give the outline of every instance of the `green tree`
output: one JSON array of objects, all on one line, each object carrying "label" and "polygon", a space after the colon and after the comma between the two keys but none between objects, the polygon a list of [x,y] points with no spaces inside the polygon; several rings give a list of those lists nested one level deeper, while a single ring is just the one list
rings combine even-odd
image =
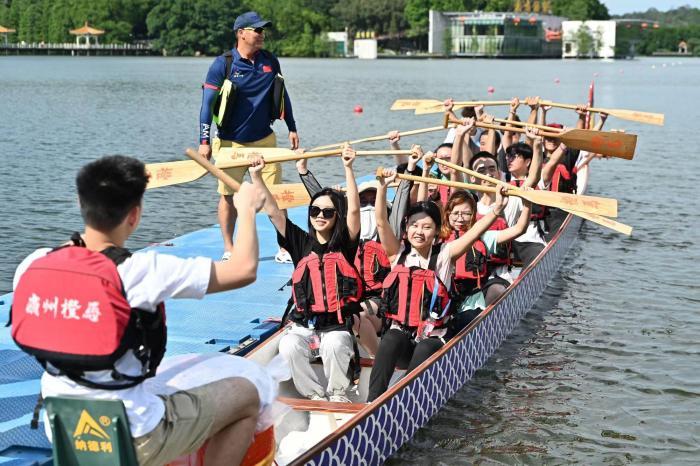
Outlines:
[{"label": "green tree", "polygon": [[552,14],[566,17],[570,20],[604,20],[611,19],[607,7],[598,0],[552,0],[551,3]]},{"label": "green tree", "polygon": [[595,40],[591,30],[586,24],[582,24],[577,30],[574,35],[574,39],[577,45],[577,56],[581,57],[585,56],[592,57],[594,52]]},{"label": "green tree", "polygon": [[146,22],[150,36],[154,38],[153,45],[157,50],[162,50],[169,55],[192,55],[196,52],[207,54],[220,54],[232,47],[234,40],[232,28],[233,24],[233,19],[244,11],[242,5],[234,0],[161,0],[148,14]]}]

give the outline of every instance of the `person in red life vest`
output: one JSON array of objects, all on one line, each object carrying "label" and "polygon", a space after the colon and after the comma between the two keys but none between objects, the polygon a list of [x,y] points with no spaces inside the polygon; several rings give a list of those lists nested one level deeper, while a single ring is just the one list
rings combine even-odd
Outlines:
[{"label": "person in red life vest", "polygon": [[[544,138],[543,149],[543,164],[541,174],[542,182],[550,191],[571,193],[575,193],[577,181],[577,167],[586,153],[581,151],[569,148],[563,143],[551,138]],[[558,231],[568,214],[567,212],[557,208],[548,208],[549,214],[547,220],[548,229],[545,235],[545,240],[550,241]],[[584,129],[588,105],[578,105],[576,109],[578,116],[576,124],[576,129]],[[546,114],[550,107],[542,106],[542,124],[546,124]],[[561,123],[550,123],[546,126],[559,129],[566,129]]]},{"label": "person in red life vest", "polygon": [[[356,361],[356,343],[351,329],[355,318],[359,313],[363,290],[362,279],[353,264],[358,247],[360,228],[360,202],[352,166],[356,152],[346,145],[342,154],[347,186],[346,198],[335,189],[325,188],[312,196],[308,214],[308,233],[285,217],[268,189],[265,209],[277,232],[278,244],[290,252],[295,268],[292,277],[293,304],[289,317],[292,323],[279,345],[279,352],[290,365],[294,384],[300,394],[310,399],[349,402],[346,392],[353,380]],[[327,383],[323,386],[310,364],[320,355]]]},{"label": "person in red life vest", "polygon": [[499,195],[495,192],[493,202],[489,204],[489,210],[479,217],[477,213],[477,204],[472,195],[464,190],[458,190],[451,195],[443,212],[441,237],[448,243],[454,242],[469,232],[479,218],[487,216],[497,207],[502,207],[499,215],[491,224],[488,230],[475,240],[465,253],[457,259],[453,276],[457,298],[455,314],[450,322],[450,336],[456,334],[484,309],[501,295],[511,283],[496,273],[503,274],[502,267],[509,262],[509,249],[505,251],[506,257],[498,246],[508,244],[511,240],[524,233],[529,222],[530,212],[530,202],[524,202],[517,222],[511,227],[506,224],[502,214],[513,199],[509,198],[506,205],[501,206],[496,198]]},{"label": "person in red life vest", "polygon": [[[206,294],[243,287],[255,281],[258,262],[258,244],[254,215],[263,206],[264,196],[259,187],[244,182],[234,200],[239,216],[239,228],[236,247],[229,262],[216,262],[204,257],[182,258],[153,251],[130,252],[123,246],[141,222],[142,200],[148,179],[144,164],[130,157],[110,156],[89,163],[80,170],[76,180],[81,214],[85,222],[85,232],[73,236],[73,244],[54,249],[38,249],[21,263],[15,275],[12,314],[12,336],[22,349],[36,356],[45,368],[41,381],[41,396],[66,396],[123,401],[139,465],[163,465],[185,454],[195,452],[207,441],[206,465],[232,465],[241,461],[252,439],[259,413],[277,398],[277,384],[264,368],[246,359],[220,353],[176,356],[163,359],[166,337],[164,301],[171,298],[201,298]],[[47,436],[52,433],[45,418]],[[258,173],[260,165],[250,170]]]},{"label": "person in red life vest", "polygon": [[440,206],[431,201],[424,201],[412,206],[404,220],[401,239],[394,234],[388,223],[386,212],[386,187],[395,178],[395,172],[386,169],[381,180],[382,186],[377,194],[377,225],[381,242],[392,264],[392,271],[383,283],[382,312],[389,325],[383,336],[370,376],[368,401],[372,401],[386,391],[395,367],[407,367],[408,373],[441,348],[448,330],[447,324],[452,313],[452,270],[455,263],[488,228],[500,213],[505,202],[499,193],[497,207],[458,239],[450,243],[440,242],[441,214]]},{"label": "person in red life vest", "polygon": [[[506,158],[511,179],[510,184],[525,188],[538,187],[535,189],[545,189],[540,180],[541,159],[542,155],[540,148],[542,137],[538,135],[538,130],[527,127],[526,137],[532,141],[533,147],[525,143],[517,143],[508,148]],[[524,269],[533,261],[546,246],[544,235],[545,231],[543,221],[546,215],[546,209],[538,205],[531,205],[531,220],[525,233],[514,240],[512,244],[515,254],[522,261]]]}]

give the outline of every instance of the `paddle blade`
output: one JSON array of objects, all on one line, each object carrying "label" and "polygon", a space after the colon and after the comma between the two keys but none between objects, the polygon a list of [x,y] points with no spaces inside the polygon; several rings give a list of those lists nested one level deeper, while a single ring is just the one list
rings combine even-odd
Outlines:
[{"label": "paddle blade", "polygon": [[434,104],[440,101],[429,99],[397,99],[391,106],[390,110],[413,110],[420,106],[425,105]]},{"label": "paddle blade", "polygon": [[567,212],[585,219],[591,222],[608,228],[620,233],[628,236],[631,235],[633,228],[630,226],[616,221],[604,216],[575,211],[574,210],[564,209]]},{"label": "paddle blade", "polygon": [[[440,113],[444,112],[444,106],[442,102],[436,101],[432,101],[420,106],[415,108],[415,115],[429,114]],[[455,104],[455,110],[457,107]]]},{"label": "paddle blade", "polygon": [[279,209],[287,209],[310,204],[310,197],[303,183],[296,183],[292,184],[280,184],[268,186],[277,203]]},{"label": "paddle blade", "polygon": [[591,152],[630,160],[634,157],[634,153],[636,148],[637,136],[633,134],[577,129],[572,129],[561,133],[557,138],[572,148],[584,150]]},{"label": "paddle blade", "polygon": [[149,180],[146,189],[150,189],[190,182],[194,181],[204,176],[208,172],[204,168],[194,162],[189,160],[181,161],[157,163],[146,164],[146,170],[149,175]]},{"label": "paddle blade", "polygon": [[664,124],[665,115],[660,113],[641,112],[632,110],[618,109],[601,109],[610,115],[620,119],[655,125],[663,126]]},{"label": "paddle blade", "polygon": [[558,208],[564,210],[571,210],[610,217],[617,217],[617,200],[608,198],[572,194],[547,191],[543,190],[520,190],[510,189],[508,194],[518,196],[540,205]]}]

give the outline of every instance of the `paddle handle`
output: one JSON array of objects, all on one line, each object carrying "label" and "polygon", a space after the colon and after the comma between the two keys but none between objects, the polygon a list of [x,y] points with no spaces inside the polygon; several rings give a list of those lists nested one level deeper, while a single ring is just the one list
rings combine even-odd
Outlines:
[{"label": "paddle handle", "polygon": [[[443,130],[447,128],[447,126],[437,126],[433,127],[412,130],[399,132],[399,136],[402,137],[426,133],[438,131]],[[388,139],[388,134],[383,134],[385,135],[381,135],[370,137],[349,141],[349,144],[357,144],[367,142],[372,142],[384,140]],[[341,146],[346,143],[342,142],[344,143],[339,143],[321,146],[316,147],[314,150],[321,150]]]},{"label": "paddle handle", "polygon": [[240,189],[240,183],[239,183],[213,164],[208,160],[200,155],[189,147],[185,152],[188,157],[197,163],[217,178],[228,187],[236,192]]},{"label": "paddle handle", "polygon": [[[503,126],[486,123],[477,121],[474,126],[482,128],[498,130],[502,131],[507,130],[507,131],[525,134],[526,130],[523,128],[514,127],[510,126]],[[552,138],[556,138],[560,136],[560,133],[548,132],[540,132],[539,136]],[[450,116],[450,123],[461,124],[461,121]]]},{"label": "paddle handle", "polygon": [[[466,183],[437,179],[405,174],[396,173],[397,178],[410,181],[426,183],[471,190],[475,191],[495,193],[499,188]],[[379,167],[376,172],[377,178],[381,178],[383,173],[384,168]],[[508,194],[512,194],[510,188]],[[518,195],[518,192],[513,194]]]},{"label": "paddle handle", "polygon": [[461,172],[476,177],[474,178],[480,179],[496,184],[500,183],[501,181],[491,177],[466,168],[455,164],[443,159],[433,158],[434,162]]},{"label": "paddle handle", "polygon": [[[332,155],[338,155],[343,152],[340,148],[336,150],[314,152],[310,152],[302,154],[295,154],[276,156],[265,159],[265,163],[278,163],[290,161],[295,161],[303,159],[309,159],[329,156]],[[395,155],[410,155],[412,150],[395,150],[387,149],[385,150],[370,150],[356,151],[356,156],[372,156]],[[223,168],[246,167],[250,166],[250,159],[242,159],[223,163],[219,166]]]},{"label": "paddle handle", "polygon": [[506,100],[502,100],[500,101],[460,101],[454,102],[454,107],[471,107],[483,105],[484,106],[495,106],[510,105],[512,101]]},{"label": "paddle handle", "polygon": [[549,126],[530,123],[512,120],[498,118],[494,118],[494,121],[501,123],[522,127],[531,127],[544,130],[545,131],[560,133],[564,130],[563,129],[551,127]]},{"label": "paddle handle", "polygon": [[[578,106],[577,105],[560,103],[550,101],[546,101],[540,100],[540,105],[543,106],[552,106],[552,107],[568,109],[576,110]],[[592,107],[587,108],[587,112],[604,113],[612,113],[608,109]]]}]

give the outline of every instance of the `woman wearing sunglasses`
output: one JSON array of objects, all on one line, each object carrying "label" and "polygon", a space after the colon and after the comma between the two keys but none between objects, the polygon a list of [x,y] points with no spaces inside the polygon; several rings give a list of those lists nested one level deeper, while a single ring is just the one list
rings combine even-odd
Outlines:
[{"label": "woman wearing sunglasses", "polygon": [[[359,303],[362,297],[363,285],[358,272],[352,264],[357,250],[360,230],[360,207],[358,191],[352,167],[356,152],[346,145],[342,155],[347,187],[346,197],[334,189],[324,188],[312,196],[308,212],[308,233],[285,217],[267,188],[265,209],[278,234],[278,244],[290,253],[295,269],[292,276],[292,292],[294,304],[288,316],[292,323],[287,334],[280,339],[279,352],[290,365],[294,385],[300,394],[313,400],[328,400],[338,402],[349,402],[346,393],[354,374],[353,361],[356,355],[355,338],[351,331],[353,320],[360,311]],[[321,357],[327,382],[324,387],[311,366],[311,360]]]},{"label": "woman wearing sunglasses", "polygon": [[[432,201],[424,201],[411,206],[403,222],[402,233],[398,238],[390,227],[386,213],[386,200],[387,186],[395,177],[395,172],[385,169],[377,195],[376,207],[377,225],[382,245],[392,264],[392,271],[385,280],[382,298],[382,313],[388,324],[388,329],[383,335],[370,377],[368,401],[372,401],[386,391],[396,366],[407,367],[407,372],[411,371],[443,346],[449,320],[452,313],[451,293],[452,273],[455,263],[489,227],[501,213],[506,201],[499,192],[494,211],[473,225],[469,231],[451,243],[444,243],[440,240],[441,208]],[[420,147],[415,146],[413,150],[420,151]]]}]

